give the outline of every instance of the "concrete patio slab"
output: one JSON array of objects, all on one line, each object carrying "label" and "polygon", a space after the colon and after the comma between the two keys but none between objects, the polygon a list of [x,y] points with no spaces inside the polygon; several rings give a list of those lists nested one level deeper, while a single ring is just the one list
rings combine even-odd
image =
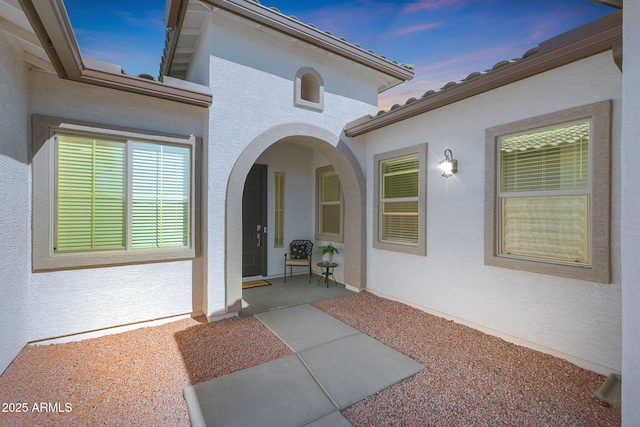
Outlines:
[{"label": "concrete patio slab", "polygon": [[243,289],[242,293],[242,297],[245,302],[240,313],[241,316],[248,316],[273,310],[326,300],[355,294],[356,293],[347,289],[343,284],[333,285],[327,288],[322,283],[322,286],[317,285],[317,280],[318,276],[315,275],[310,285],[308,282],[308,274],[304,274],[298,276],[288,277],[286,284],[282,277],[266,279],[272,284],[268,286],[247,289]]},{"label": "concrete patio slab", "polygon": [[185,388],[184,394],[193,427],[203,426],[270,426],[276,427],[293,426],[302,426],[335,412],[336,408],[297,356],[293,355]]},{"label": "concrete patio slab", "polygon": [[336,411],[304,426],[305,427],[351,427],[352,425],[346,418],[345,419],[337,409]]},{"label": "concrete patio slab", "polygon": [[315,377],[339,408],[343,409],[383,389],[415,374],[424,369],[423,365],[366,335],[360,334],[346,337],[299,353],[301,358]]},{"label": "concrete patio slab", "polygon": [[361,333],[355,329],[314,307],[307,304],[257,314],[256,317],[289,346],[294,352],[301,352],[342,338]]}]

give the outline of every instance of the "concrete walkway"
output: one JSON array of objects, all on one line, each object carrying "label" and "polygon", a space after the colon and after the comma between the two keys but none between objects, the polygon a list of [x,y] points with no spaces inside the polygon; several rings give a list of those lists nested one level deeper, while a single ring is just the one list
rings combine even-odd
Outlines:
[{"label": "concrete walkway", "polygon": [[186,388],[184,392],[192,426],[266,426],[281,427],[290,426],[337,427],[350,425],[339,411],[383,389],[419,372],[424,366],[308,304],[257,314],[259,319],[292,349],[296,354]]}]

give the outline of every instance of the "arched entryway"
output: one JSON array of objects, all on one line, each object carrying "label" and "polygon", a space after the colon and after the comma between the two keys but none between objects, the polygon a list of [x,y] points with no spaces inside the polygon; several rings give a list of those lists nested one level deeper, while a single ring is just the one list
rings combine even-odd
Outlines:
[{"label": "arched entryway", "polygon": [[242,211],[243,191],[246,177],[254,163],[265,150],[277,142],[289,142],[309,147],[320,152],[333,166],[340,178],[345,201],[344,212],[344,281],[346,285],[360,289],[366,286],[366,275],[365,180],[363,172],[352,151],[341,137],[317,126],[304,123],[290,123],[276,126],[262,133],[249,144],[238,158],[231,172],[226,190],[225,277],[226,296],[225,300],[227,312],[237,312],[241,310],[242,292],[242,249],[241,245],[242,219],[237,213]]}]

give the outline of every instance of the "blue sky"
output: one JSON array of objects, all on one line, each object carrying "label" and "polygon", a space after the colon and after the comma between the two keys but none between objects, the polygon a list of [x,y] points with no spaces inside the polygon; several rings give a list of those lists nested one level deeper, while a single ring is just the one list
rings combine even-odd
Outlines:
[{"label": "blue sky", "polygon": [[[615,9],[586,0],[409,0],[401,1],[367,0],[337,0],[315,1],[287,0],[261,0],[262,5],[277,7],[283,14],[296,16],[305,23],[312,23],[322,30],[326,30],[401,63],[415,65],[415,79],[380,94],[380,107],[385,109],[396,103],[402,103],[411,97],[418,97],[428,90],[438,90],[448,82],[461,80],[474,71],[485,71],[501,60],[517,58],[542,41],[615,11]],[[165,0],[65,0],[66,7],[83,56],[120,64],[128,74],[137,75],[144,72],[157,77],[165,36],[163,19]]]}]

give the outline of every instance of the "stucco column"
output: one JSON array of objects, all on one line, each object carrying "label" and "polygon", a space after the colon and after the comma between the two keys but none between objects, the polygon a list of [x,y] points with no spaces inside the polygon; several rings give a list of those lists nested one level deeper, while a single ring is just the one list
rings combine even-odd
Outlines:
[{"label": "stucco column", "polygon": [[621,170],[621,218],[622,242],[621,246],[622,260],[622,303],[623,383],[622,409],[623,425],[628,427],[640,425],[640,358],[640,281],[640,198],[637,193],[640,185],[640,102],[640,4],[637,0],[624,0],[623,29],[623,100],[621,150],[622,165]]}]

